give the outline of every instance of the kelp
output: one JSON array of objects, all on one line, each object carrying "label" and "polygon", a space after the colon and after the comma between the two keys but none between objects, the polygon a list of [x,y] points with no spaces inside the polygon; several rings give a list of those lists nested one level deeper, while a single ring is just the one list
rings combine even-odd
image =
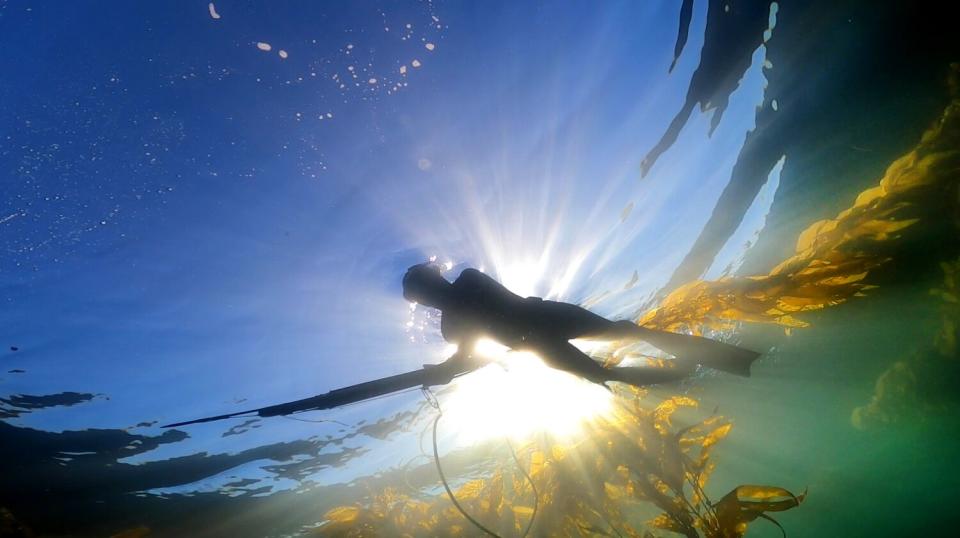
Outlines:
[{"label": "kelp", "polygon": [[[534,535],[561,536],[589,535],[651,537],[666,531],[690,537],[740,537],[756,519],[766,519],[780,526],[769,514],[800,506],[806,494],[795,495],[782,487],[744,484],[733,488],[713,502],[707,492],[709,479],[716,465],[712,458],[713,448],[731,432],[733,422],[714,413],[686,427],[675,426],[673,418],[679,408],[698,406],[694,399],[675,395],[648,409],[646,391],[632,388],[619,398],[615,414],[593,420],[576,442],[565,442],[545,436],[519,446],[520,458],[539,491]],[[831,218],[813,223],[798,236],[794,253],[765,274],[694,281],[678,288],[636,322],[647,327],[700,334],[708,330],[724,330],[744,322],[775,324],[789,330],[810,325],[801,314],[841,304],[875,287],[868,278],[891,260],[901,237],[926,215],[920,214],[924,199],[940,196],[957,205],[957,179],[960,166],[960,108],[955,79],[960,68],[954,64],[952,86],[954,98],[914,148],[890,164],[878,184],[858,194],[852,206]],[[332,508],[313,532],[321,536],[359,536],[474,535],[478,533],[441,492],[405,493],[390,487],[372,494],[366,503]],[[520,535],[534,513],[533,489],[520,470],[502,463],[483,476],[459,484],[454,491],[459,502],[472,516],[504,536]],[[956,359],[957,316],[953,314],[937,338],[937,349]],[[950,264],[944,288],[937,291],[946,303],[956,304],[957,268]],[[897,366],[884,382],[883,393],[908,392],[896,378],[913,376]],[[887,396],[880,396],[861,415],[865,418],[886,405]],[[612,366],[628,354],[614,353],[607,363]]]},{"label": "kelp", "polygon": [[[532,534],[550,536],[600,535],[641,537],[656,536],[657,531],[674,531],[689,537],[741,537],[750,522],[769,513],[797,507],[804,499],[782,488],[742,484],[713,503],[706,491],[707,481],[715,466],[710,457],[715,446],[731,432],[732,423],[715,413],[681,429],[672,420],[678,409],[698,406],[692,398],[677,396],[663,400],[648,410],[645,391],[635,390],[610,415],[593,421],[577,441],[563,441],[548,436],[527,442],[518,448],[520,465],[524,466],[538,491],[515,465],[500,465],[486,477],[469,480],[454,489],[457,500],[470,515],[502,536],[520,536],[538,508]],[[474,535],[478,533],[442,493],[412,495],[388,487],[372,495],[368,503],[334,508],[325,514],[323,523],[312,532],[322,536],[355,536]],[[644,520],[634,517],[645,508],[654,517]]]},{"label": "kelp", "polygon": [[[878,184],[860,193],[851,207],[840,212],[836,217],[815,222],[799,235],[794,254],[765,274],[722,278],[712,281],[697,280],[683,285],[668,295],[659,305],[636,320],[641,325],[668,330],[695,332],[729,329],[740,321],[781,325],[787,330],[808,325],[798,314],[840,304],[873,288],[868,282],[868,275],[891,260],[886,244],[896,243],[906,230],[924,218],[937,218],[941,215],[923,215],[918,201],[942,194],[956,209],[958,176],[960,165],[960,101],[955,97],[937,121],[925,131],[915,147],[889,165]],[[954,65],[953,73],[955,78],[959,67]]]},{"label": "kelp", "polygon": [[853,410],[850,422],[859,430],[870,430],[901,423],[917,421],[938,410],[943,410],[955,395],[956,385],[960,380],[960,356],[957,345],[958,333],[960,329],[960,281],[960,259],[949,262],[940,262],[944,277],[942,287],[931,289],[930,294],[940,299],[940,323],[931,345],[914,351],[906,358],[895,362],[880,375],[876,382],[873,395],[868,403]]}]

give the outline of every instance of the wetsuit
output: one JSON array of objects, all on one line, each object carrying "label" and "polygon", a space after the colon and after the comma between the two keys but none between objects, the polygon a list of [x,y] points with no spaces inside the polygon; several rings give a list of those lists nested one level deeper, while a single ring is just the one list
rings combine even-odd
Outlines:
[{"label": "wetsuit", "polygon": [[[454,360],[470,354],[477,338],[488,337],[512,349],[535,352],[549,366],[576,374],[594,382],[621,381],[639,385],[672,381],[688,376],[698,363],[742,375],[749,375],[749,365],[759,354],[704,338],[647,329],[628,321],[611,321],[573,304],[545,300],[535,297],[523,298],[513,293],[494,279],[475,269],[467,269],[452,283],[453,291],[442,309],[441,326],[442,335],[447,341],[458,344],[460,351]],[[677,368],[605,368],[568,342],[576,338],[586,338],[616,340],[643,340],[677,357]]]}]

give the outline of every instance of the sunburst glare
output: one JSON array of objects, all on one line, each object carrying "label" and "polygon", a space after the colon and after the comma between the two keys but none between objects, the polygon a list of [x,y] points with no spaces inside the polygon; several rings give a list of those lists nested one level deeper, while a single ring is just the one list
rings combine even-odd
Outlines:
[{"label": "sunburst glare", "polygon": [[457,442],[465,444],[505,436],[517,439],[538,432],[547,432],[558,437],[568,437],[578,434],[585,422],[608,413],[612,408],[613,396],[609,391],[598,385],[550,367],[532,353],[511,351],[491,340],[483,339],[476,344],[475,352],[495,362],[460,379],[453,392],[444,404],[445,413],[450,419],[447,424],[467,425],[456,430]]}]

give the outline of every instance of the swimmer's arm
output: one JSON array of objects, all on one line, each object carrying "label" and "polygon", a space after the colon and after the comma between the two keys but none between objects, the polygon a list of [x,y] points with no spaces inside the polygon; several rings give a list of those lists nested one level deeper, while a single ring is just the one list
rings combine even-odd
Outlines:
[{"label": "swimmer's arm", "polygon": [[478,337],[474,336],[469,336],[458,343],[457,351],[446,360],[445,363],[458,363],[467,365],[479,360],[474,351]]},{"label": "swimmer's arm", "polygon": [[483,366],[484,362],[473,352],[476,341],[476,337],[459,342],[457,351],[443,362],[438,364],[425,364],[423,368],[441,368],[448,371],[450,377],[445,381],[448,383],[457,375],[468,372],[477,368]]}]

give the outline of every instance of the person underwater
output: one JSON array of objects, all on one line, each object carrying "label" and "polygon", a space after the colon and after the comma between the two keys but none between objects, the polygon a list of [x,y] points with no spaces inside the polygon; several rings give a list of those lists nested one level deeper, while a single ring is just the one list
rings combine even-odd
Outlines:
[{"label": "person underwater", "polygon": [[[458,350],[445,364],[459,362],[466,364],[478,360],[472,355],[476,341],[482,338],[489,338],[513,350],[534,352],[549,366],[605,386],[607,382],[616,381],[639,386],[675,381],[689,376],[699,365],[742,376],[749,376],[751,363],[759,357],[759,353],[706,338],[657,330],[640,326],[628,320],[612,321],[573,304],[546,300],[536,297],[520,297],[489,276],[473,268],[466,268],[452,284],[442,274],[438,264],[424,263],[410,267],[403,278],[403,294],[406,300],[441,310],[441,332],[445,341],[458,345]],[[675,367],[620,367],[606,368],[570,343],[571,339],[579,339],[644,341],[675,357]]]}]

